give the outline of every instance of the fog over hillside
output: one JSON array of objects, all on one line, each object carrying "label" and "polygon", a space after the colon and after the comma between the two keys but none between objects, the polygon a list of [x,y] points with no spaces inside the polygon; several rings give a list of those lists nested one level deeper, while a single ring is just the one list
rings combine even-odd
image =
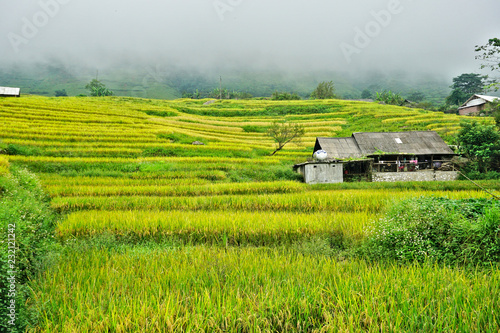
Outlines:
[{"label": "fog over hillside", "polygon": [[358,0],[354,1],[304,0],[271,1],[257,0],[212,0],[166,1],[154,0],[127,2],[115,0],[27,0],[23,1],[4,1],[0,15],[0,47],[3,66],[22,65],[29,63],[60,63],[76,76],[81,71],[104,71],[108,68],[120,68],[124,71],[139,67],[141,71],[169,75],[172,71],[214,74],[225,74],[240,71],[302,73],[338,72],[354,78],[372,71],[391,73],[404,72],[430,75],[446,80],[465,72],[479,72],[480,61],[474,59],[474,45],[486,43],[489,38],[500,36],[500,3],[496,0],[482,0],[474,2],[463,0],[421,1],[403,0]]}]

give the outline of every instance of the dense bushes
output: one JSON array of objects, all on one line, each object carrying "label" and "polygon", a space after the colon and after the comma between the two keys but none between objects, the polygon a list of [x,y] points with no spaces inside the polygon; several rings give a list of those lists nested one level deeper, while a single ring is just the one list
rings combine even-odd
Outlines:
[{"label": "dense bushes", "polygon": [[270,105],[262,109],[246,109],[236,110],[238,109],[225,110],[222,108],[214,108],[198,109],[174,106],[179,111],[185,113],[203,116],[226,117],[251,117],[274,116],[299,115],[326,113],[335,112],[343,107],[340,105],[324,105],[320,104],[302,105],[295,105],[292,104],[288,105]]},{"label": "dense bushes", "polygon": [[5,147],[3,154],[4,153],[7,155],[13,155],[32,156],[37,156],[42,155],[40,150],[38,147],[10,144]]},{"label": "dense bushes", "polygon": [[302,98],[295,93],[281,92],[275,91],[271,96],[271,100],[281,100],[279,101],[286,100],[299,100]]},{"label": "dense bushes", "polygon": [[[52,243],[54,223],[55,218],[51,211],[44,195],[35,176],[24,169],[13,168],[11,173],[0,177],[0,243],[2,248],[0,255],[0,332],[8,329],[12,332],[22,331],[23,327],[32,319],[25,305],[28,293],[27,283],[30,276],[41,268],[41,258],[47,254]],[[11,312],[12,306],[11,302],[15,302],[15,317]]]},{"label": "dense bushes", "polygon": [[480,179],[493,179],[499,176],[500,166],[500,134],[494,125],[486,126],[474,121],[470,122],[466,121],[461,121],[461,129],[457,136],[457,140],[459,144],[459,151],[470,160],[470,164],[466,166],[463,171],[469,178]]},{"label": "dense bushes", "polygon": [[440,262],[447,264],[484,265],[500,261],[500,201],[480,199],[456,200],[441,198],[421,197],[402,201],[396,204],[388,213],[386,217],[376,222],[370,231],[365,246],[365,250],[369,257],[376,259],[394,259],[400,261],[409,261],[414,260],[422,262],[428,260]]}]

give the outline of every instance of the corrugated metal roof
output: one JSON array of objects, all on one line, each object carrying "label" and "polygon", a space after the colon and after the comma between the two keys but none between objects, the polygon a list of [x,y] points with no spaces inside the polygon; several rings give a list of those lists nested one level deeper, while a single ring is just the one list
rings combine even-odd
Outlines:
[{"label": "corrugated metal roof", "polygon": [[459,109],[485,104],[487,102],[493,102],[496,100],[500,101],[499,97],[483,95],[475,94],[464,103]]},{"label": "corrugated metal roof", "polygon": [[9,96],[19,96],[20,94],[20,88],[2,87],[0,87],[0,95]]},{"label": "corrugated metal roof", "polygon": [[[354,133],[353,136],[364,155],[369,155],[379,151],[387,153],[412,154],[453,154],[453,152],[435,131],[412,131],[410,132],[394,132],[372,133]],[[397,142],[401,140],[401,144]]]},{"label": "corrugated metal roof", "polygon": [[362,157],[363,155],[354,138],[350,137],[348,138],[317,138],[316,145],[327,152],[329,158],[334,158],[341,159],[355,157]]},{"label": "corrugated metal roof", "polygon": [[412,131],[410,132],[377,132],[355,133],[349,138],[317,138],[316,145],[327,152],[329,157],[333,157],[341,159],[348,158],[356,158],[369,156],[381,152],[386,153],[419,155],[451,155],[454,153],[435,131]]},{"label": "corrugated metal roof", "polygon": [[474,95],[489,102],[494,102],[496,100],[500,100],[500,98],[499,97],[483,95]]}]

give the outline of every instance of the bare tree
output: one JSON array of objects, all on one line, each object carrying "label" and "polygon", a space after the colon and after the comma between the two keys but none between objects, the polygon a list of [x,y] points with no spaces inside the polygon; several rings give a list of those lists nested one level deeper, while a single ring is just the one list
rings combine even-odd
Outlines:
[{"label": "bare tree", "polygon": [[305,131],[304,127],[299,124],[288,123],[275,121],[268,130],[267,134],[276,141],[276,147],[275,151],[271,155],[271,156],[282,150],[285,145],[292,141],[300,139],[304,135]]}]

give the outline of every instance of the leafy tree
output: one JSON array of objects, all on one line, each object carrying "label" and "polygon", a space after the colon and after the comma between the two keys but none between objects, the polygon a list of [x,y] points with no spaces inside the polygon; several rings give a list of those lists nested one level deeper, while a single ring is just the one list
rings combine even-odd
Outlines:
[{"label": "leafy tree", "polygon": [[63,97],[68,96],[66,90],[64,89],[60,90],[56,90],[55,93],[55,97]]},{"label": "leafy tree", "polygon": [[106,86],[100,81],[96,79],[93,79],[90,83],[85,86],[86,89],[90,91],[90,95],[93,96],[99,97],[106,96],[112,96],[113,92],[106,88]]},{"label": "leafy tree", "polygon": [[305,133],[305,130],[303,126],[299,124],[293,123],[279,122],[275,121],[270,127],[267,132],[268,135],[276,141],[276,149],[271,155],[275,155],[278,151],[282,150],[285,145],[295,140],[299,140]]},{"label": "leafy tree", "polygon": [[487,76],[483,76],[479,74],[471,73],[463,74],[457,77],[453,78],[453,84],[449,88],[455,89],[459,89],[467,94],[472,95],[477,93],[481,93],[484,89],[484,80],[487,79]]},{"label": "leafy tree", "polygon": [[362,99],[372,99],[373,97],[372,93],[367,89],[366,89],[362,91],[361,96]]},{"label": "leafy tree", "polygon": [[[475,52],[483,52],[476,56],[476,59],[484,61],[481,66],[481,69],[488,68],[492,71],[500,72],[500,38],[492,38],[484,45],[480,46],[476,44]],[[500,83],[497,79],[490,83],[487,89],[492,89],[496,90],[500,89]]]},{"label": "leafy tree", "polygon": [[394,93],[391,91],[385,91],[385,90],[381,92],[376,92],[376,101],[383,102],[387,104],[400,106],[404,105],[405,101],[406,101],[404,97],[402,97],[400,93]]},{"label": "leafy tree", "polygon": [[493,71],[500,71],[500,38],[493,38],[489,39],[488,43],[482,46],[476,45],[475,52],[482,52],[482,54],[476,56],[476,59],[486,61],[481,65],[481,69],[485,68],[489,68]]},{"label": "leafy tree", "polygon": [[453,78],[453,84],[449,87],[453,89],[451,93],[446,99],[447,105],[460,105],[464,103],[470,97],[475,94],[482,93],[486,82],[487,76],[482,76],[479,74],[471,73],[463,74],[457,77]]},{"label": "leafy tree", "polygon": [[461,122],[461,129],[458,134],[457,140],[460,146],[461,152],[475,164],[477,165],[477,169],[481,172],[487,172],[491,165],[492,159],[500,147],[499,148],[500,135],[497,128],[493,125],[482,125],[475,121],[470,122]]},{"label": "leafy tree", "polygon": [[275,91],[271,96],[271,100],[299,100],[302,98],[299,96],[295,93],[281,92]]},{"label": "leafy tree", "polygon": [[335,93],[335,89],[333,81],[324,81],[319,83],[315,90],[311,93],[310,98],[313,99],[331,99],[336,97]]},{"label": "leafy tree", "polygon": [[471,96],[458,89],[454,89],[451,93],[446,99],[446,105],[449,106],[453,106],[453,105],[457,107],[463,104]]}]

